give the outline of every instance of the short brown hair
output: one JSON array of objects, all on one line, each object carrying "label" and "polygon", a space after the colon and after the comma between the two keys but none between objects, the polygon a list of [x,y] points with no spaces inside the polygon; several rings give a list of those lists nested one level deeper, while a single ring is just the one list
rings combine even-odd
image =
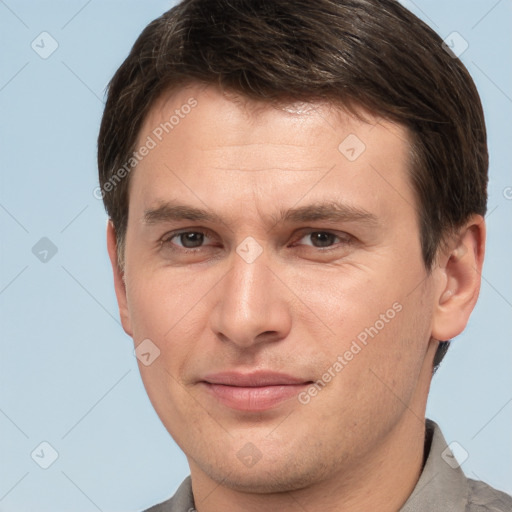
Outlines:
[{"label": "short brown hair", "polygon": [[[115,227],[119,249],[122,253],[128,215],[128,176],[106,193],[104,187],[131,156],[142,124],[150,108],[163,92],[196,83],[216,86],[254,100],[282,104],[298,101],[325,101],[348,108],[359,107],[405,126],[411,135],[413,163],[410,173],[416,196],[423,260],[428,271],[432,270],[437,251],[445,236],[463,225],[473,213],[486,215],[488,158],[484,117],[478,92],[466,68],[449,50],[434,31],[395,0],[184,0],[148,25],[137,39],[130,53],[111,80],[98,140],[99,179],[105,208]],[[441,344],[436,355],[435,366],[440,362],[448,346]]]}]

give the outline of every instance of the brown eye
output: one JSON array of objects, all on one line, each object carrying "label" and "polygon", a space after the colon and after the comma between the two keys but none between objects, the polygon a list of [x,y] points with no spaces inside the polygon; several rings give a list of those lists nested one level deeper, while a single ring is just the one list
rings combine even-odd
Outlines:
[{"label": "brown eye", "polygon": [[203,243],[204,239],[204,234],[199,232],[185,232],[187,233],[182,233],[177,236],[181,243],[185,248],[194,248],[199,246]]},{"label": "brown eye", "polygon": [[337,237],[334,234],[326,232],[314,232],[309,235],[314,247],[324,247],[332,245]]},{"label": "brown eye", "polygon": [[351,237],[347,234],[343,233],[343,235],[337,235],[331,232],[325,231],[310,231],[303,236],[299,241],[305,240],[309,240],[311,242],[302,244],[311,246],[315,248],[328,248],[339,243],[346,243],[350,242]]},{"label": "brown eye", "polygon": [[163,242],[165,244],[180,247],[184,249],[193,249],[202,247],[205,240],[205,238],[209,238],[207,233],[200,231],[185,231],[181,232],[172,234],[164,239]]}]

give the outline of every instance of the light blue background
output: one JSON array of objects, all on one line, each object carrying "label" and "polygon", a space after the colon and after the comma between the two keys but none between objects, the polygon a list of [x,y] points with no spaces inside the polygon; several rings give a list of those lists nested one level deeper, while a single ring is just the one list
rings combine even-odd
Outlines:
[{"label": "light blue background", "polygon": [[[167,1],[75,0],[39,2],[0,0],[0,152],[1,180],[0,212],[1,234],[0,289],[1,312],[0,403],[0,510],[4,512],[115,511],[138,511],[169,497],[188,473],[187,461],[161,424],[146,395],[133,354],[133,343],[120,328],[105,240],[106,216],[101,202],[92,195],[97,184],[96,147],[104,87],[145,25],[173,5]],[[511,186],[512,48],[512,2],[508,0],[451,1],[418,0],[403,2],[444,37],[457,30],[470,45],[462,58],[477,83],[486,112],[491,156],[487,253],[480,300],[464,334],[455,341],[433,383],[427,414],[440,423],[448,442],[458,441],[470,455],[461,467],[470,476],[512,493],[512,346],[511,342],[512,274],[511,200],[506,197]],[[44,471],[32,459],[30,453],[43,441],[49,442],[60,455],[54,464]],[[58,42],[58,48],[46,61],[33,51],[30,43],[45,30]],[[58,248],[57,254],[44,264],[30,250],[43,237],[48,237]]]}]

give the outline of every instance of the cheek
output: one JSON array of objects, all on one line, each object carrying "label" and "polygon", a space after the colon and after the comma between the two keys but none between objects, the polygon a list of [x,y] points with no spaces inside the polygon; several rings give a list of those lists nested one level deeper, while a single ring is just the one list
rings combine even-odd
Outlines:
[{"label": "cheek", "polygon": [[133,279],[127,279],[127,299],[134,332],[134,336],[136,340],[147,337],[163,341],[182,325],[192,313],[194,303],[197,303],[200,292],[193,283],[182,280],[165,272],[153,273],[138,273]]},{"label": "cheek", "polygon": [[[425,363],[425,358],[430,338],[430,319],[431,311],[423,302],[420,297],[416,295],[402,297],[399,304],[400,311],[395,314],[393,319],[389,319],[388,324],[383,321],[376,321],[371,329],[364,332],[377,334],[373,337],[369,336],[367,340],[367,348],[363,356],[361,371],[366,373],[371,393],[374,397],[381,397],[382,402],[401,409],[403,405],[410,403],[415,392],[419,377]],[[384,319],[392,316],[384,313]]]},{"label": "cheek", "polygon": [[135,346],[147,338],[155,344],[159,352],[158,358],[149,367],[139,364],[142,378],[150,396],[155,398],[153,404],[158,413],[158,402],[163,403],[168,401],[169,396],[177,397],[182,391],[180,383],[194,366],[194,356],[204,350],[201,341],[209,320],[208,302],[205,294],[211,286],[206,279],[190,278],[173,269],[166,269],[162,271],[137,275],[134,279],[127,280],[127,294],[132,323]]},{"label": "cheek", "polygon": [[[407,279],[392,279],[351,280],[346,276],[325,296],[318,287],[311,287],[307,296],[312,300],[307,304],[321,317],[327,319],[327,324],[332,332],[329,343],[316,340],[316,346],[324,352],[325,371],[329,370],[337,376],[332,379],[338,399],[370,409],[386,404],[391,407],[397,401],[396,395],[406,402],[412,397],[415,384],[422,368],[430,337],[432,308],[427,281],[412,293]],[[315,318],[310,314],[313,324]]]},{"label": "cheek", "polygon": [[371,328],[379,320],[380,316],[390,310],[389,317],[394,316],[396,312],[392,307],[399,296],[398,291],[389,285],[383,277],[386,272],[368,272],[368,269],[362,269],[354,267],[342,267],[308,273],[302,272],[288,279],[299,291],[298,296],[303,302],[301,314],[296,314],[294,320],[300,328],[309,325],[316,333],[321,332],[333,340],[340,350],[359,335],[364,339],[365,330]]}]

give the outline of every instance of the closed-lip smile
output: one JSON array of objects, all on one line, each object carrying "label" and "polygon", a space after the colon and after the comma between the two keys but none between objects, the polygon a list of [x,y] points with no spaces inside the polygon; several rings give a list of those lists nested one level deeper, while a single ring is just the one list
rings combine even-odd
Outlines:
[{"label": "closed-lip smile", "polygon": [[201,383],[211,395],[224,405],[233,409],[249,412],[259,412],[270,409],[295,396],[306,386],[313,382],[307,380],[282,373],[272,371],[261,370],[248,373],[237,371],[228,371],[210,374],[202,378]]}]

